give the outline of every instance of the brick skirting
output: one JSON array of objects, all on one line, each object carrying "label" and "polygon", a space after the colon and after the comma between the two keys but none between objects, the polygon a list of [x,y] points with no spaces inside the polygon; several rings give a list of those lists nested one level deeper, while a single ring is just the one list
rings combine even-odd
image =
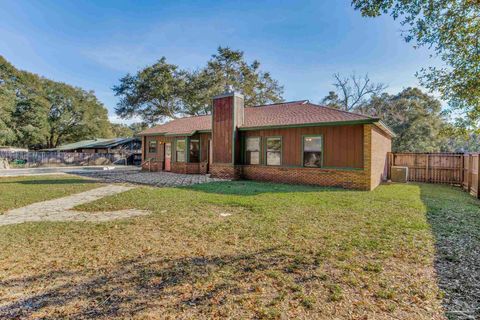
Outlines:
[{"label": "brick skirting", "polygon": [[239,179],[241,171],[240,166],[231,164],[220,164],[216,163],[218,164],[211,164],[210,167],[210,173],[211,177],[223,179]]},{"label": "brick skirting", "polygon": [[259,166],[241,166],[241,177],[245,179],[256,180],[279,183],[300,184],[340,187],[350,189],[369,190],[367,175],[364,170],[346,169],[325,169],[319,168],[287,167]]},{"label": "brick skirting", "polygon": [[199,174],[200,172],[200,164],[198,163],[175,162],[172,162],[171,167],[171,172],[175,173],[190,174]]},{"label": "brick skirting", "polygon": [[250,165],[212,164],[210,170],[211,176],[216,178],[231,179],[242,179],[264,181],[278,183],[299,184],[340,187],[349,189],[370,190],[369,178],[366,172],[361,169],[357,170],[353,169],[330,169],[294,167],[282,167]]},{"label": "brick skirting", "polygon": [[163,161],[157,160],[152,160],[148,162],[142,164],[142,170],[145,171],[153,171],[151,172],[162,171],[163,169]]}]

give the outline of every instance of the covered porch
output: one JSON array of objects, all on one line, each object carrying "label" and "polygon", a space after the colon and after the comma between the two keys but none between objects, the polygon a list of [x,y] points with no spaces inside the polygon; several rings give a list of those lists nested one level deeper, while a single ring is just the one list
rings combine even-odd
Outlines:
[{"label": "covered porch", "polygon": [[207,132],[197,132],[191,135],[167,135],[163,134],[147,136],[142,136],[142,170],[156,172],[161,171],[186,174],[205,174],[209,173],[209,165],[211,157],[211,134]]}]

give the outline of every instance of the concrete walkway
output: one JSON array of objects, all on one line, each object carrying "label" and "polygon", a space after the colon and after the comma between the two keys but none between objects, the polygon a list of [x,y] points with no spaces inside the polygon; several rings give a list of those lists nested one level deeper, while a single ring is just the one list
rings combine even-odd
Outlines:
[{"label": "concrete walkway", "polygon": [[134,166],[67,166],[63,167],[45,167],[29,168],[7,169],[0,169],[0,177],[28,176],[43,175],[51,175],[75,173],[81,173],[83,172],[92,174],[99,173],[106,171],[117,171],[136,172],[140,171],[140,167]]},{"label": "concrete walkway", "polygon": [[75,206],[91,202],[107,196],[113,195],[133,189],[135,187],[116,185],[110,185],[103,187],[61,198],[36,203],[20,208],[10,210],[0,216],[0,226],[27,222],[50,221],[83,221],[100,222],[149,214],[149,212],[141,210],[131,209],[107,212],[86,212],[71,210]]}]

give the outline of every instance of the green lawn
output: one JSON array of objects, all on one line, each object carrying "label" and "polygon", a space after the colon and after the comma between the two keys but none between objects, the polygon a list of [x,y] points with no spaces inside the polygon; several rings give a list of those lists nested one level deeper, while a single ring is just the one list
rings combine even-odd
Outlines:
[{"label": "green lawn", "polygon": [[79,207],[90,211],[132,208],[151,210],[151,215],[132,219],[102,223],[35,223],[0,227],[0,307],[0,317],[8,315],[30,318],[189,318],[194,319],[217,318],[250,318],[273,319],[289,318],[416,319],[442,319],[444,315],[442,308],[443,291],[439,289],[434,265],[436,232],[442,233],[443,224],[447,224],[439,210],[446,204],[459,215],[479,216],[477,200],[454,188],[432,185],[384,185],[371,192],[347,191],[343,190],[246,182],[221,182],[185,188],[156,188],[142,187]]},{"label": "green lawn", "polygon": [[63,176],[41,176],[19,177],[0,177],[0,215],[9,209],[20,207],[33,203],[57,198],[92,189],[101,186],[92,180],[82,179],[81,177]]}]

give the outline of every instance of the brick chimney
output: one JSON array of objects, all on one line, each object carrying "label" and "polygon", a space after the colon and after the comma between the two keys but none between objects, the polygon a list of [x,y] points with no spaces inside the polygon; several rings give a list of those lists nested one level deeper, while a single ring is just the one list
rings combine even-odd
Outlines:
[{"label": "brick chimney", "polygon": [[243,126],[244,116],[244,97],[230,88],[226,93],[213,97],[212,112],[212,165],[210,169],[212,176],[228,178],[237,178],[235,166],[239,161],[240,157],[240,142],[238,138],[238,127]]}]

